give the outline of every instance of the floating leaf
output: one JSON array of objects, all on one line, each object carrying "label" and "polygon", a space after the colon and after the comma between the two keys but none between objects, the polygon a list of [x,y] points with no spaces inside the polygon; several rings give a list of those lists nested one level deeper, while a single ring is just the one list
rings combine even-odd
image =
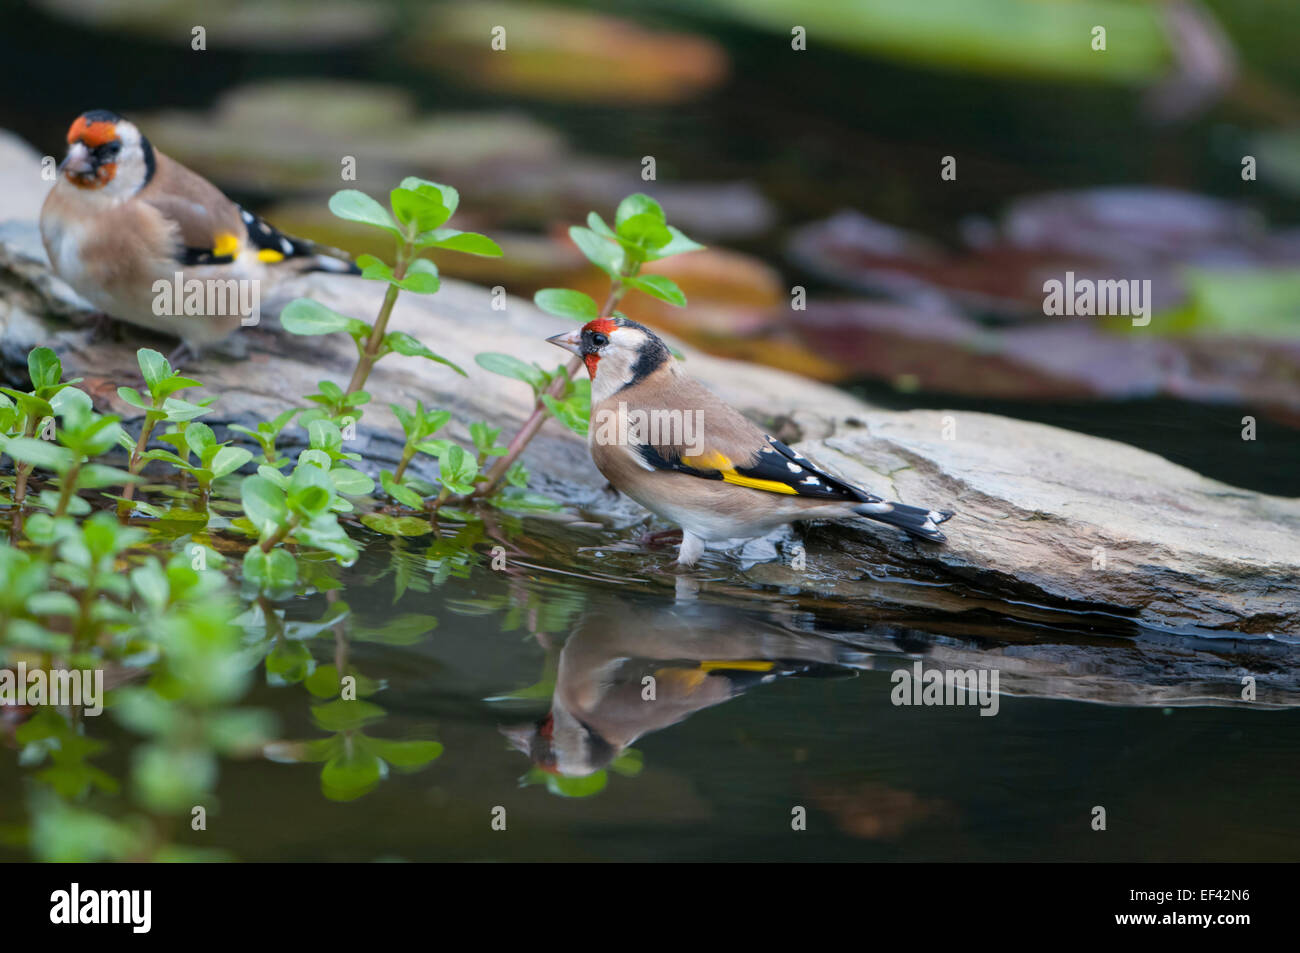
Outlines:
[{"label": "floating leaf", "polygon": [[412,537],[425,535],[433,531],[429,520],[411,516],[395,516],[378,513],[369,513],[361,516],[361,522],[369,528],[386,535],[402,537]]}]

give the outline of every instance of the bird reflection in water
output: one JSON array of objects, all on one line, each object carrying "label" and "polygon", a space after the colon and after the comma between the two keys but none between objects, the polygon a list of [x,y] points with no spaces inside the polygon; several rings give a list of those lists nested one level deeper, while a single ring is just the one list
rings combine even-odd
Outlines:
[{"label": "bird reflection in water", "polygon": [[760,685],[789,677],[855,677],[857,669],[870,669],[872,656],[830,639],[787,631],[771,623],[729,610],[693,603],[651,607],[620,601],[588,611],[560,650],[550,711],[538,721],[501,728],[513,747],[528,756],[538,769],[564,777],[585,777],[603,769],[639,738],[687,719],[696,712],[726,702]]}]

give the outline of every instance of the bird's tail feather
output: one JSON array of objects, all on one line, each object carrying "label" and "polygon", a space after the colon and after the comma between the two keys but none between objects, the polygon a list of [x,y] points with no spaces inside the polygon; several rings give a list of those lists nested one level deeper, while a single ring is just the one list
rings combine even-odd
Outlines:
[{"label": "bird's tail feather", "polygon": [[336,257],[330,254],[317,254],[311,259],[309,265],[303,270],[356,275],[361,274],[361,269],[352,261],[344,258]]},{"label": "bird's tail feather", "polygon": [[953,516],[953,511],[946,510],[940,511],[899,503],[892,503],[888,511],[880,512],[880,504],[867,504],[855,510],[862,516],[898,527],[913,536],[933,542],[946,542],[946,537],[938,528],[938,524],[942,523]]}]

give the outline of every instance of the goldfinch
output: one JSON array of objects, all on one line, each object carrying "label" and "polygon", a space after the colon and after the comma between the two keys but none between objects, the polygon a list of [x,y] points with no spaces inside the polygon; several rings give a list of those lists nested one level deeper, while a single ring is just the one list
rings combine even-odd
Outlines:
[{"label": "goldfinch", "polygon": [[613,486],[655,514],[683,528],[678,564],[694,566],[709,541],[749,539],[760,536],[795,520],[862,516],[898,527],[914,537],[931,542],[946,541],[937,525],[952,517],[952,512],[885,501],[826,472],[796,451],[768,435],[685,373],[663,342],[650,329],[620,316],[595,320],[578,329],[547,340],[582,357],[592,380],[589,445],[595,465]]},{"label": "goldfinch", "polygon": [[263,287],[284,275],[314,270],[357,273],[354,265],[305,241],[288,237],[226,197],[215,185],[155,149],[134,124],[107,110],[94,110],[79,115],[67,133],[68,153],[59,167],[61,174],[42,207],[39,229],[54,272],[107,316],[179,338],[191,352],[223,339],[243,323],[256,323]]}]

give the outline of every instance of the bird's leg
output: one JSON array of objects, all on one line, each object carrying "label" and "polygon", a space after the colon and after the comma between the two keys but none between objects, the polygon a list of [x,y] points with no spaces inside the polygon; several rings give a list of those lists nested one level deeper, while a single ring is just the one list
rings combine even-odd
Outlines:
[{"label": "bird's leg", "polygon": [[678,565],[685,568],[693,566],[704,552],[705,546],[705,540],[689,532],[684,531],[677,561]]},{"label": "bird's leg", "polygon": [[85,323],[89,331],[88,342],[96,343],[116,336],[122,329],[122,325],[105,312],[101,311],[88,312]]},{"label": "bird's leg", "polygon": [[186,341],[183,341],[175,347],[168,356],[167,360],[174,370],[179,369],[182,361],[198,361],[198,355],[195,349]]},{"label": "bird's leg", "polygon": [[676,542],[682,537],[682,530],[663,530],[661,531],[651,532],[642,534],[638,540],[638,544],[645,547],[652,548],[656,547],[668,541]]}]

